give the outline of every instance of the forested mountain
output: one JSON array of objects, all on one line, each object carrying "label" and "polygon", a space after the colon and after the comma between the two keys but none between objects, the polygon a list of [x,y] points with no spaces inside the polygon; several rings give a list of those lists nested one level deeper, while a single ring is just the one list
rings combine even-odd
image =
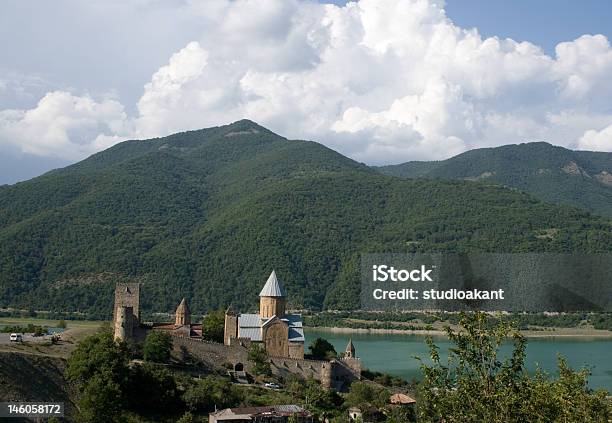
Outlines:
[{"label": "forested mountain", "polygon": [[124,142],[74,165],[0,190],[0,306],[34,308],[38,310],[83,311],[106,317],[112,313],[112,291],[117,280],[142,281],[144,311],[173,311],[182,296],[189,298],[192,311],[201,312],[232,303],[243,310],[256,307],[259,290],[273,267],[285,282],[291,307],[326,308],[358,308],[360,254],[366,252],[442,251],[612,251],[612,226],[609,219],[592,216],[574,207],[554,205],[515,190],[464,181],[406,180],[381,174],[314,142],[287,140],[248,120],[226,126],[182,133],[150,140]]},{"label": "forested mountain", "polygon": [[381,173],[407,178],[453,179],[478,181],[490,184],[501,184],[528,192],[545,201],[574,205],[595,213],[612,217],[612,153],[575,151],[541,142],[522,144],[472,150],[443,161],[425,162],[411,162],[377,168]]}]

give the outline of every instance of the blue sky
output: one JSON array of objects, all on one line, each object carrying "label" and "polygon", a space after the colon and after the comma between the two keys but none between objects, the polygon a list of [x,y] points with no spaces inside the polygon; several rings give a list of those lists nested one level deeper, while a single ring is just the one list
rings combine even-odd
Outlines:
[{"label": "blue sky", "polygon": [[[554,49],[557,43],[574,39],[584,34],[604,34],[611,40],[612,30],[612,1],[606,0],[492,0],[446,0],[446,11],[448,16],[458,25],[464,28],[476,27],[485,36],[509,37],[519,41],[527,40],[540,46],[549,54],[554,54]],[[328,1],[321,0],[322,3],[330,3],[343,6],[347,1],[343,0]]]},{"label": "blue sky", "polygon": [[447,15],[458,25],[465,28],[476,27],[485,36],[498,36],[530,41],[541,46],[547,53],[552,54],[557,43],[575,39],[584,34],[605,34],[610,40],[612,32],[612,2],[608,0],[587,0],[583,1],[569,0],[515,0],[511,1],[461,0],[447,0],[446,5]]},{"label": "blue sky", "polygon": [[469,149],[530,141],[545,141],[576,150],[612,151],[612,24],[612,1],[526,0],[505,1],[458,0],[361,0],[358,7],[326,8],[312,0],[207,0],[186,2],[82,0],[0,2],[0,184],[13,183],[77,161],[126,139],[145,139],[181,131],[225,124],[244,118],[251,119],[286,137],[316,140],[352,158],[370,164],[387,164],[413,160],[441,160]]}]

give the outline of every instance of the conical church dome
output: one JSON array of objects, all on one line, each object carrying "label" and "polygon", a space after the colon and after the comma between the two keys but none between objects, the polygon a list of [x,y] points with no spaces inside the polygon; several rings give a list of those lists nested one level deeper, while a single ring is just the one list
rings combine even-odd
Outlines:
[{"label": "conical church dome", "polygon": [[281,283],[276,274],[274,270],[273,270],[264,286],[259,295],[261,297],[287,297]]}]

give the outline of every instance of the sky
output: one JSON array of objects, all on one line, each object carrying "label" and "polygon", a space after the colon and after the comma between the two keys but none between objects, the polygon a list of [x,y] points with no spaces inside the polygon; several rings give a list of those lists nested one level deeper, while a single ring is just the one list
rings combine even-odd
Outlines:
[{"label": "sky", "polygon": [[89,0],[59,0],[55,2],[26,0],[0,3],[0,184],[14,183],[75,162],[126,139],[145,139],[181,131],[225,124],[247,117],[286,137],[318,141],[354,159],[370,164],[398,163],[410,160],[444,159],[470,149],[530,141],[544,141],[574,149],[612,152],[612,47],[612,3],[606,0],[580,2],[564,0],[513,1],[457,0],[361,0],[357,2],[301,0]]}]

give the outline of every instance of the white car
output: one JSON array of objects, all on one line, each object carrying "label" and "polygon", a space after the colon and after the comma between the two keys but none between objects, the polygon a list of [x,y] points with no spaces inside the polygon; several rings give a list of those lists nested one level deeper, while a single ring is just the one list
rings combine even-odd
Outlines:
[{"label": "white car", "polygon": [[280,389],[280,387],[279,385],[275,383],[269,382],[270,383],[265,383],[265,387],[273,389]]},{"label": "white car", "polygon": [[17,333],[11,333],[9,339],[12,342],[22,342],[22,335]]}]

